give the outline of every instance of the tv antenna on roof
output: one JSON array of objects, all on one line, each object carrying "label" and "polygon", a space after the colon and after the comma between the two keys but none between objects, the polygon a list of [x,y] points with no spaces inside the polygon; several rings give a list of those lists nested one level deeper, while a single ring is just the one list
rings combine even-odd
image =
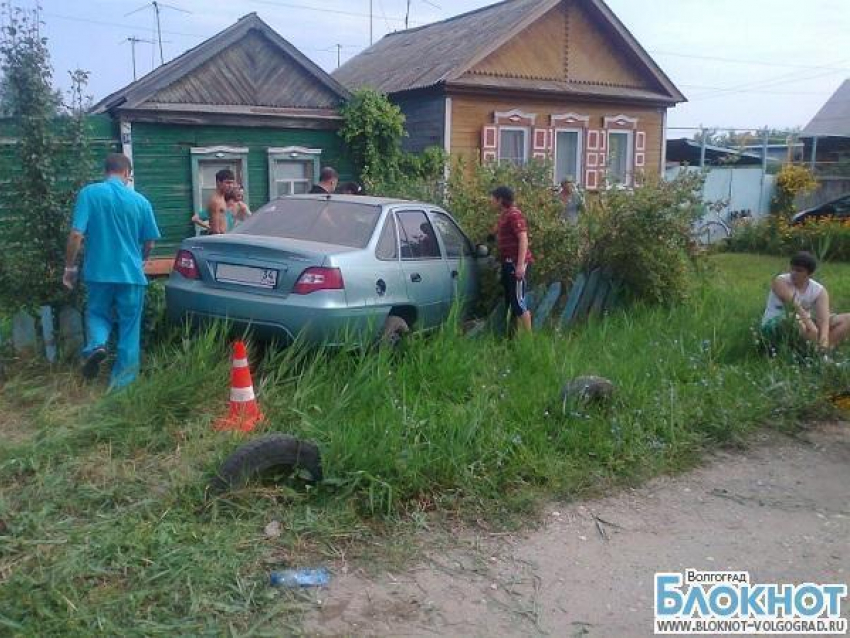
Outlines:
[{"label": "tv antenna on roof", "polygon": [[157,0],[152,0],[151,2],[142,6],[137,9],[125,14],[125,18],[149,7],[153,7],[156,23],[156,31],[159,48],[161,64],[164,64],[163,45],[162,36],[160,14],[162,9],[168,9],[187,14],[190,14],[191,12],[178,7],[160,2]]},{"label": "tv antenna on roof", "polygon": [[[411,0],[407,0],[406,5],[406,10],[404,22],[405,30],[409,28],[409,21],[411,4]],[[442,11],[442,7],[428,0],[422,0],[423,3],[435,8]]]},{"label": "tv antenna on roof", "polygon": [[152,40],[138,38],[134,36],[131,36],[122,41],[122,43],[129,42],[131,46],[132,63],[133,71],[133,80],[136,81],[137,77],[136,52],[136,43],[145,43],[153,45],[154,44]]}]

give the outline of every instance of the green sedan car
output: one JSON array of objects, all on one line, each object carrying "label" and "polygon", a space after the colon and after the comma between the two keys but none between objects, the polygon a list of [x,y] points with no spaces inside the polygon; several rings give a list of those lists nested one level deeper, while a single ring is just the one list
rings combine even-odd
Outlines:
[{"label": "green sedan car", "polygon": [[381,340],[392,343],[410,330],[431,329],[445,321],[456,302],[464,313],[476,300],[479,288],[479,260],[488,254],[485,245],[476,249],[451,216],[439,207],[419,202],[358,196],[332,195],[306,195],[280,198],[268,204],[227,234],[192,238],[183,241],[166,287],[167,312],[174,321],[226,319],[239,329],[248,328],[256,334],[289,342],[299,338],[309,343],[335,345],[354,339],[365,344]]}]

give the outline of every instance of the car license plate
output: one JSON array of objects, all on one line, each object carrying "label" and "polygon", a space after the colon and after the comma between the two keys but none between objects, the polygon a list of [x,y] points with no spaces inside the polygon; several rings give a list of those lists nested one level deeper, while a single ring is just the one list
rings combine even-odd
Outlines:
[{"label": "car license plate", "polygon": [[278,270],[228,264],[219,264],[216,269],[216,281],[223,283],[232,283],[269,289],[275,288],[277,283],[278,274]]}]

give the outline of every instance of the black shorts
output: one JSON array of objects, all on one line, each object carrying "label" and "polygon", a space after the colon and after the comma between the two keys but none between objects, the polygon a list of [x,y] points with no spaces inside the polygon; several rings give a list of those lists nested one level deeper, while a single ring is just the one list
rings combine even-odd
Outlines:
[{"label": "black shorts", "polygon": [[526,302],[527,284],[529,274],[530,264],[526,265],[525,277],[521,280],[516,278],[515,273],[515,265],[511,262],[503,262],[501,270],[501,277],[504,293],[504,298],[506,306],[510,307],[513,315],[519,317],[528,312],[528,307]]}]

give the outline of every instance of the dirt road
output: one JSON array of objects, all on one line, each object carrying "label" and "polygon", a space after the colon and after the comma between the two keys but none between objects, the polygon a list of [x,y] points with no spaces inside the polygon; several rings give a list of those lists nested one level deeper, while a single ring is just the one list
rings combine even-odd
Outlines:
[{"label": "dirt road", "polygon": [[796,440],[773,434],[761,434],[745,454],[718,454],[705,467],[684,476],[656,480],[645,487],[605,499],[548,508],[545,525],[525,535],[479,536],[461,540],[458,549],[428,553],[405,573],[385,573],[373,580],[356,571],[336,576],[329,590],[317,593],[317,603],[306,615],[304,628],[310,635],[453,636],[587,636],[622,637],[652,635],[653,574],[657,571],[679,571],[689,567],[708,570],[748,570],[755,582],[848,582],[850,573],[850,424],[831,424],[815,427]]}]

